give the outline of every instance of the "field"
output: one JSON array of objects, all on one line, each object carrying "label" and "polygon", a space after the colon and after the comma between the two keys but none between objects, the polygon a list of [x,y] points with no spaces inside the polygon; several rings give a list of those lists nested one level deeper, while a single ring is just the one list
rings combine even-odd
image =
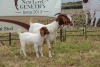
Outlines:
[{"label": "field", "polygon": [[[51,58],[48,57],[48,51],[47,46],[45,43],[43,46],[44,57],[42,58],[43,57],[38,58],[40,59],[36,58],[33,46],[30,45],[26,46],[26,50],[28,57],[24,57],[20,55],[19,51],[20,47],[20,45],[19,41],[13,41],[11,46],[8,45],[8,44],[4,46],[0,45],[0,67],[99,67],[100,65],[100,36],[91,36],[87,38],[87,40],[83,39],[85,38],[81,36],[80,37],[74,36],[67,36],[66,42],[60,42],[60,40],[58,39],[55,46],[54,51],[55,55]],[[85,21],[84,18],[85,17],[83,13],[82,9],[70,9],[68,10],[64,10],[61,12],[67,14],[71,15],[76,22],[75,23],[76,26],[78,26],[82,27]],[[100,32],[99,30],[98,32]],[[73,34],[75,34],[74,32]]]},{"label": "field", "polygon": [[34,46],[27,46],[26,49],[28,50],[26,50],[28,57],[24,57],[20,55],[19,51],[20,45],[18,40],[18,43],[14,41],[13,41],[11,46],[6,45],[4,46],[0,46],[0,67],[99,67],[100,65],[100,37],[90,37],[86,40],[82,37],[78,37],[76,36],[72,37],[68,36],[66,42],[60,42],[58,39],[56,44],[55,46],[55,50],[54,48],[55,55],[51,58],[48,57],[48,53],[46,44],[43,45],[43,50],[45,58],[44,56],[42,59],[42,57],[38,59],[36,58],[35,53],[33,47]]}]

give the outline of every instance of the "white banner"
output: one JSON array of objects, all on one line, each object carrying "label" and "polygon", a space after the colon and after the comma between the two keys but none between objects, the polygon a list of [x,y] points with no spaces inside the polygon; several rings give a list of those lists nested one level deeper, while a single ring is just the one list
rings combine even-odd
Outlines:
[{"label": "white banner", "polygon": [[61,11],[61,0],[0,0],[0,16],[44,16],[55,17],[53,16],[57,13],[60,13]]},{"label": "white banner", "polygon": [[27,30],[23,27],[16,24],[9,23],[5,22],[1,22],[0,20],[0,33],[4,33],[13,32],[17,32],[18,30],[19,29],[23,29],[21,30],[25,31]]}]

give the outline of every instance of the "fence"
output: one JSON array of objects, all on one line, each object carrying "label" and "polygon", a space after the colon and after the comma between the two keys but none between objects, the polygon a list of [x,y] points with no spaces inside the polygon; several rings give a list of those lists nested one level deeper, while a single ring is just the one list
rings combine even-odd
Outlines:
[{"label": "fence", "polygon": [[[60,40],[61,42],[65,42],[66,41],[66,37],[69,36],[83,36],[85,40],[86,38],[87,40],[88,36],[100,36],[100,27],[97,31],[97,29],[91,30],[89,30],[85,27],[81,28],[83,29],[74,30],[76,29],[72,30],[68,30],[64,29],[65,30],[61,29],[60,32]],[[82,33],[80,34],[76,34],[77,33]],[[69,31],[70,33],[69,35],[68,33]],[[96,32],[95,33],[95,34],[92,33]],[[70,34],[72,33],[74,33],[74,34]],[[97,33],[98,31],[98,35]],[[90,29],[91,29],[91,28],[90,27]]]},{"label": "fence", "polygon": [[[60,41],[62,42],[66,41],[66,37],[69,36],[84,36],[85,40],[87,37],[86,32],[86,28],[81,28],[83,29],[75,30],[71,30],[61,29],[60,32]],[[81,31],[81,34],[77,34],[75,33],[80,33]],[[71,34],[66,34],[69,33]],[[73,33],[75,34],[72,34]]]},{"label": "fence", "polygon": [[5,35],[0,35],[0,40],[1,44],[6,45],[2,42],[8,41],[10,46],[12,42],[12,40],[19,40],[18,37],[18,35],[10,33],[6,33]]},{"label": "fence", "polygon": [[[65,42],[66,41],[66,37],[69,36],[83,36],[85,40],[86,39],[87,39],[88,36],[100,36],[100,35],[100,32],[99,32],[100,31],[100,30],[98,30],[94,29],[96,30],[87,30],[87,28],[85,26],[84,28],[76,30],[72,30],[60,29],[58,33],[58,37],[59,37],[61,42]],[[12,40],[19,40],[18,37],[18,35],[16,34],[8,33],[8,35],[7,33],[5,37],[5,35],[1,35],[0,38],[0,42],[4,45],[3,41],[8,41],[10,46],[12,42]],[[95,33],[98,32],[99,34],[88,34],[89,33],[93,33],[94,31]],[[71,34],[68,34],[69,33]],[[72,35],[72,33],[73,33],[73,34]],[[79,34],[76,34],[77,33]]]}]

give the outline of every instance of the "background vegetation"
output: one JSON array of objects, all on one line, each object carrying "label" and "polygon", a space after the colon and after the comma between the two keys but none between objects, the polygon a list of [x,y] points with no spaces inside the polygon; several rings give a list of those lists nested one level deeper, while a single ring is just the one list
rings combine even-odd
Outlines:
[{"label": "background vegetation", "polygon": [[62,9],[78,9],[82,8],[82,2],[80,1],[76,2],[74,2],[62,3]]},{"label": "background vegetation", "polygon": [[[80,1],[76,2],[74,2],[62,3],[62,13],[63,13],[67,14],[71,16],[75,22],[75,26],[81,27],[84,26],[85,22],[85,17],[84,13],[82,9],[82,2]],[[100,26],[100,22],[99,24],[100,20],[99,19],[98,26]],[[90,17],[88,22],[90,23],[91,22],[90,19]],[[89,14],[89,16],[90,16],[90,15]]]}]

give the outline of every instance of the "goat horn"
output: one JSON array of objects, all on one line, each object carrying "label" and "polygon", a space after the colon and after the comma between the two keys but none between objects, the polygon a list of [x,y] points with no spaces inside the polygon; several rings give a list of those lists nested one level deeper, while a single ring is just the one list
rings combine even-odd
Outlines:
[{"label": "goat horn", "polygon": [[62,13],[56,13],[54,16],[61,14]]}]

